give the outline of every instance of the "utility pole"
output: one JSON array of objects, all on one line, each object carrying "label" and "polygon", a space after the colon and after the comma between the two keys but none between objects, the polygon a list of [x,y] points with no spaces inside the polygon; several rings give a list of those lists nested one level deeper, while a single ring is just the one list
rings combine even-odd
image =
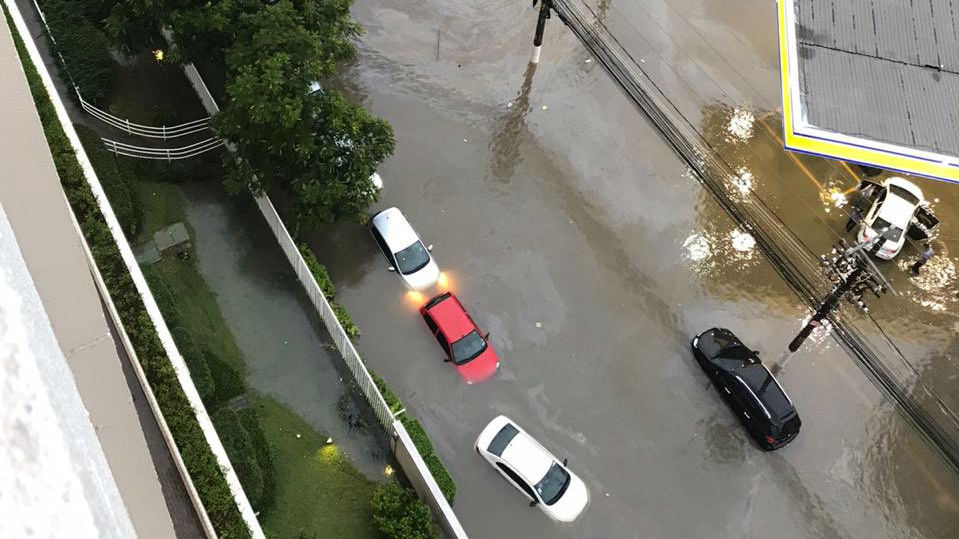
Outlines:
[{"label": "utility pole", "polygon": [[884,230],[871,240],[848,248],[845,239],[834,245],[831,256],[821,255],[821,264],[827,276],[834,284],[830,293],[800,332],[788,345],[789,352],[796,352],[816,326],[820,326],[844,297],[864,312],[869,312],[863,300],[863,293],[872,292],[877,298],[888,290],[895,291],[869,257],[868,251],[875,245],[882,241]]},{"label": "utility pole", "polygon": [[533,45],[534,45],[531,63],[538,64],[540,57],[545,26],[547,19],[551,18],[552,0],[533,0],[533,7],[536,7],[537,2],[540,2],[540,8],[534,38]]}]

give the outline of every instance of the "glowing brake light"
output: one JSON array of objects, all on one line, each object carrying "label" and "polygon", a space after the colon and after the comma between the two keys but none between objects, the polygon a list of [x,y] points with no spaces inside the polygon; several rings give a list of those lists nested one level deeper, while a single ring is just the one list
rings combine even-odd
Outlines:
[{"label": "glowing brake light", "polygon": [[772,444],[778,441],[773,437],[769,435],[766,435],[765,438],[768,443]]}]

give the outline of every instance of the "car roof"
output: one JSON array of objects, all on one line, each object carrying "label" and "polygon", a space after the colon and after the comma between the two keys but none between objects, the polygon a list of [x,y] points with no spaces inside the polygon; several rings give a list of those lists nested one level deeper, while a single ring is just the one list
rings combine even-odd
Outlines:
[{"label": "car roof", "polygon": [[428,309],[427,310],[437,325],[451,343],[464,336],[476,328],[456,296],[450,291],[449,297],[441,301]]},{"label": "car roof", "polygon": [[[775,420],[780,419],[792,413],[796,409],[788,396],[775,378],[761,363],[746,365],[736,369],[736,374],[752,391],[762,402]],[[763,382],[768,378],[772,379],[765,389],[761,391]]]},{"label": "car roof", "polygon": [[518,428],[519,433],[513,438],[502,453],[501,458],[513,469],[529,481],[535,483],[544,477],[556,459],[523,430]]},{"label": "car roof", "polygon": [[380,233],[389,248],[395,252],[397,252],[411,245],[420,239],[415,231],[401,211],[395,207],[391,207],[376,214],[372,220],[372,224]]}]

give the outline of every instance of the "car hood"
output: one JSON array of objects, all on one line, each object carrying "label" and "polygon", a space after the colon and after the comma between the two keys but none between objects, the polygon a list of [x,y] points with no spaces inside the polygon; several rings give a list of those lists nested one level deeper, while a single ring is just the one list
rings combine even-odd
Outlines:
[{"label": "car hood", "polygon": [[429,262],[424,267],[413,273],[402,275],[403,279],[409,288],[419,291],[426,289],[434,285],[439,278],[440,272],[435,260],[431,257]]},{"label": "car hood", "polygon": [[495,374],[499,365],[499,361],[498,356],[489,343],[487,347],[479,356],[468,362],[462,365],[454,365],[463,378],[470,384],[482,382],[487,380]]},{"label": "car hood", "polygon": [[589,495],[588,490],[582,480],[577,476],[569,471],[571,477],[570,484],[564,494],[557,502],[550,506],[544,504],[543,509],[554,519],[558,521],[567,523],[575,521],[584,511],[589,503]]}]

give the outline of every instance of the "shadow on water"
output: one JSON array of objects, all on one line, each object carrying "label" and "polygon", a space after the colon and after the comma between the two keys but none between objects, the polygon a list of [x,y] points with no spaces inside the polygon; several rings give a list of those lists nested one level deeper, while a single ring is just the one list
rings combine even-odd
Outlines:
[{"label": "shadow on water", "polygon": [[196,254],[199,271],[215,294],[224,318],[246,360],[246,378],[251,388],[277,399],[321,433],[332,438],[355,466],[370,478],[381,478],[388,454],[386,443],[357,393],[351,391],[351,375],[345,367],[320,320],[251,199],[247,197],[229,197],[217,182],[183,184],[186,215],[195,233]]}]

